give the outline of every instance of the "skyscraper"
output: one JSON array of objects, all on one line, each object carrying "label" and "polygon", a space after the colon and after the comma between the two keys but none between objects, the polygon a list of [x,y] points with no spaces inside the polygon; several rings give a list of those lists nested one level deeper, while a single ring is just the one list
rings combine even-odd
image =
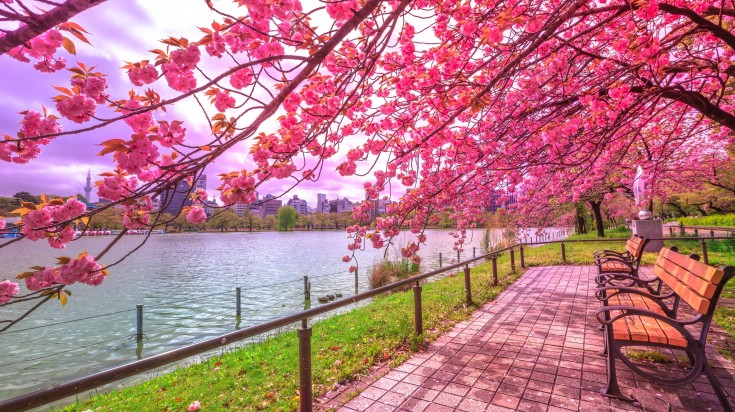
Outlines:
[{"label": "skyscraper", "polygon": [[92,202],[91,195],[92,188],[91,183],[91,172],[89,169],[88,172],[86,179],[86,186],[84,187],[85,197],[88,202]]},{"label": "skyscraper", "polygon": [[206,191],[207,187],[207,178],[205,173],[202,173],[196,181],[194,187],[195,191],[197,189],[202,189]]},{"label": "skyscraper", "polygon": [[326,194],[318,194],[317,197],[317,204],[315,212],[318,213],[329,213],[329,204],[327,200]]},{"label": "skyscraper", "polygon": [[306,201],[302,199],[299,199],[297,195],[294,195],[293,198],[288,200],[287,205],[291,206],[295,209],[298,214],[303,215],[307,214],[308,210],[308,206]]},{"label": "skyscraper", "polygon": [[175,216],[179,214],[184,206],[191,206],[193,203],[189,196],[193,189],[185,180],[181,180],[175,188],[164,191],[160,197],[160,210],[164,213],[168,213]]}]

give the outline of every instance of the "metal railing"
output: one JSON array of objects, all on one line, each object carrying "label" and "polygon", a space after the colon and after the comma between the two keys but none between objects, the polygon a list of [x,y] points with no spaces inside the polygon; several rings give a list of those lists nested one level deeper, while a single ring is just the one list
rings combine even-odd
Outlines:
[{"label": "metal railing", "polygon": [[[144,372],[206,352],[221,348],[227,345],[300,322],[297,332],[299,343],[299,376],[300,410],[304,412],[312,411],[313,399],[311,361],[311,327],[308,323],[309,319],[406,286],[412,285],[414,300],[414,328],[417,335],[423,334],[422,315],[422,290],[421,281],[463,267],[466,304],[472,304],[471,279],[469,265],[482,260],[490,260],[494,285],[499,284],[497,260],[499,255],[508,251],[511,271],[515,270],[515,251],[519,252],[520,268],[526,268],[524,247],[537,245],[560,244],[562,260],[566,264],[566,244],[571,243],[606,242],[624,242],[629,238],[601,238],[603,239],[554,240],[535,242],[522,242],[425,273],[348,297],[340,299],[312,308],[263,323],[232,332],[104,371],[73,380],[56,386],[39,390],[0,402],[0,411],[21,411],[41,406]],[[703,260],[708,263],[706,240],[733,239],[731,237],[711,237],[701,240]],[[650,239],[669,241],[674,240],[691,241],[700,239],[691,237],[667,237],[660,239]]]},{"label": "metal railing", "polygon": [[704,226],[687,226],[679,225],[677,226],[667,226],[669,234],[672,236],[676,234],[682,235],[686,235],[688,230],[696,237],[707,237],[712,238],[716,237],[714,232],[724,232],[728,234],[728,236],[735,236],[735,228],[726,227]]},{"label": "metal railing", "polygon": [[104,371],[73,380],[56,386],[39,390],[0,402],[0,412],[21,411],[37,407],[147,371],[206,352],[221,348],[226,345],[300,322],[301,326],[296,329],[299,342],[300,407],[302,411],[311,411],[313,398],[312,394],[311,357],[311,327],[308,323],[308,319],[406,286],[413,285],[415,333],[419,335],[423,333],[421,301],[421,281],[457,269],[464,267],[464,271],[467,303],[471,303],[470,275],[469,264],[486,259],[493,260],[494,281],[497,285],[497,268],[495,264],[498,254],[510,250],[513,257],[513,245],[490,253],[390,284],[273,320],[232,332]]}]

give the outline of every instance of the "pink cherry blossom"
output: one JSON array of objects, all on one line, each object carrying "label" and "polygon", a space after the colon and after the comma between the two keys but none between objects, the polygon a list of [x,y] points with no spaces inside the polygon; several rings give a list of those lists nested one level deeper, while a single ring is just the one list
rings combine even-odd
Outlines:
[{"label": "pink cherry blossom", "polygon": [[96,107],[95,101],[91,98],[85,95],[80,94],[58,101],[56,107],[60,114],[64,117],[77,123],[83,123],[88,121],[95,115]]},{"label": "pink cherry blossom", "polygon": [[188,406],[187,411],[190,412],[195,412],[200,410],[201,406],[200,401],[194,401]]},{"label": "pink cherry blossom", "polygon": [[130,80],[133,84],[137,86],[141,86],[152,83],[156,81],[159,75],[158,71],[153,65],[146,63],[146,65],[141,67],[134,67],[129,70],[128,75]]},{"label": "pink cherry blossom", "polygon": [[186,219],[190,222],[196,224],[200,224],[206,221],[207,217],[202,207],[193,206],[186,215]]},{"label": "pink cherry blossom", "polygon": [[236,102],[234,97],[230,96],[228,92],[217,91],[214,102],[215,107],[218,111],[223,112],[230,108],[235,107]]},{"label": "pink cherry blossom", "polygon": [[0,305],[3,305],[10,301],[12,297],[16,296],[20,292],[18,284],[14,282],[7,280],[3,280],[0,284]]}]

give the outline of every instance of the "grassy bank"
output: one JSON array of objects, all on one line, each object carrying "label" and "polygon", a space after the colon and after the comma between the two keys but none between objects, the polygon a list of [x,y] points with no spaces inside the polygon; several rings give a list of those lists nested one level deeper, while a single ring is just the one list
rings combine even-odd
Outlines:
[{"label": "grassy bank", "polygon": [[[246,411],[265,410],[294,411],[298,409],[298,343],[294,332],[287,333],[216,356],[207,361],[166,374],[141,384],[99,396],[63,409],[67,411],[183,411],[193,400],[200,400],[203,411],[228,410]],[[424,336],[416,337],[413,331],[413,292],[402,292],[376,298],[372,304],[313,324],[312,355],[315,397],[325,393],[336,383],[345,381],[367,372],[372,365],[382,362],[402,363],[411,354],[458,322],[467,318],[478,306],[466,306],[463,277],[456,276],[425,284],[422,292]],[[492,286],[491,266],[487,263],[472,269],[473,298],[478,305],[491,300],[520,274],[510,271],[508,256],[499,259],[499,272],[503,277],[501,286]]]},{"label": "grassy bank", "polygon": [[685,226],[705,226],[728,227],[735,227],[735,214],[724,214],[720,215],[712,215],[700,217],[685,217],[673,219],[681,223]]}]

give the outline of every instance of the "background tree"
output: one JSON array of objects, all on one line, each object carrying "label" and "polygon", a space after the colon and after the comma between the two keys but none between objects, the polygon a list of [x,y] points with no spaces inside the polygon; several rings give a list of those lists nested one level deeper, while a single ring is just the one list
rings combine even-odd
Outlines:
[{"label": "background tree", "polygon": [[278,220],[276,215],[269,215],[263,218],[262,219],[262,228],[267,229],[265,230],[270,230],[274,229],[278,227]]},{"label": "background tree", "polygon": [[285,206],[278,209],[278,220],[277,227],[279,231],[287,231],[292,229],[295,225],[297,221],[299,215],[293,207],[289,206]]},{"label": "background tree", "polygon": [[223,232],[229,229],[236,229],[242,223],[240,217],[234,212],[225,210],[217,213],[210,219],[208,221],[206,225],[207,228],[213,228]]}]

